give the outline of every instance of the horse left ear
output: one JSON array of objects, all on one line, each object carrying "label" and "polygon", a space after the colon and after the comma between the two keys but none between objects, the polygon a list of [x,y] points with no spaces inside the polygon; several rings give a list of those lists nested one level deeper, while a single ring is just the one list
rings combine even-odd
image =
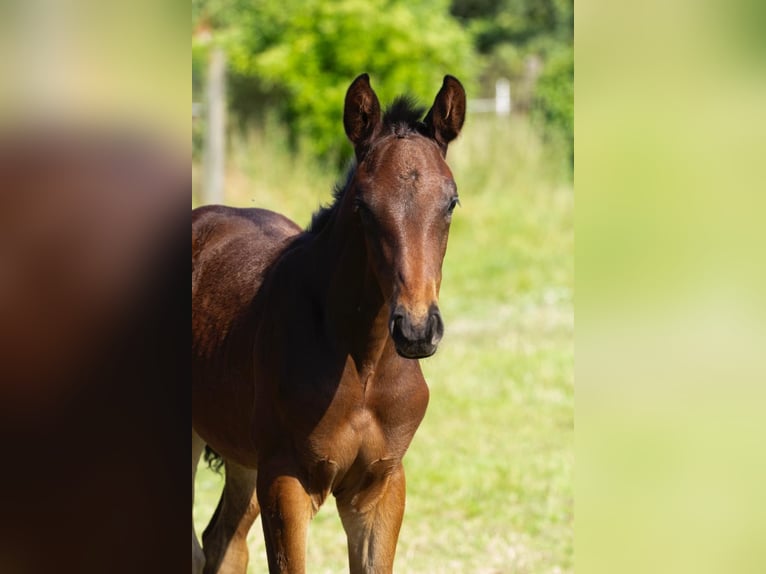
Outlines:
[{"label": "horse left ear", "polygon": [[442,149],[442,153],[446,154],[448,144],[457,137],[463,125],[466,111],[466,96],[463,86],[454,76],[446,75],[443,80],[443,84],[435,99],[433,104],[424,121],[429,131],[430,136],[435,139]]},{"label": "horse left ear", "polygon": [[349,140],[353,143],[358,160],[360,161],[377,132],[380,125],[380,105],[377,97],[370,84],[369,75],[365,73],[357,77],[348,89],[345,99],[344,114],[343,118],[345,131]]}]

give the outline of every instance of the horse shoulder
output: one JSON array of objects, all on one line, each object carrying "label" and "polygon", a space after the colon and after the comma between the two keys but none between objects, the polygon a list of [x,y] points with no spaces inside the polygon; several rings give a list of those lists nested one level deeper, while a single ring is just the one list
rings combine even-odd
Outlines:
[{"label": "horse shoulder", "polygon": [[192,211],[192,326],[193,342],[202,356],[208,356],[221,345],[235,322],[246,314],[262,283],[268,269],[290,242],[301,231],[297,225],[282,215],[263,209],[237,209],[220,206],[207,206]]}]

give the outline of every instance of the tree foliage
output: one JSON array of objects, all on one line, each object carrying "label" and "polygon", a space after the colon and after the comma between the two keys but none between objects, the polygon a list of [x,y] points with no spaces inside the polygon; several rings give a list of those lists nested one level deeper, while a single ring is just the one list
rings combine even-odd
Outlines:
[{"label": "tree foliage", "polygon": [[[547,128],[563,134],[570,130],[571,88],[564,85],[573,77],[564,61],[568,56],[571,69],[573,0],[318,0],[192,0],[192,29],[210,31],[193,51],[193,59],[204,59],[207,45],[223,44],[229,57],[229,108],[242,123],[276,113],[289,128],[292,143],[327,159],[340,162],[352,152],[343,137],[341,102],[351,80],[360,73],[369,72],[375,89],[384,103],[405,90],[428,105],[446,73],[458,76],[475,97],[481,97],[479,84],[489,93],[496,77],[508,76],[514,85],[524,85],[530,54],[544,62],[538,90],[528,96],[535,109],[534,116]],[[203,67],[193,64],[194,90],[202,89],[197,76]]]},{"label": "tree foliage", "polygon": [[544,126],[546,136],[559,140],[564,146],[571,165],[573,161],[574,100],[574,67],[573,52],[571,48],[564,48],[551,54],[540,77],[537,82],[532,109],[532,117]]},{"label": "tree foliage", "polygon": [[[328,2],[320,0],[285,1],[259,0],[251,3],[248,13],[240,13],[239,30],[228,34],[238,40],[228,48],[234,91],[245,89],[256,103],[266,102],[286,120],[296,144],[304,146],[321,156],[341,162],[351,151],[345,143],[342,125],[342,103],[346,89],[355,76],[363,72],[370,73],[373,85],[383,103],[406,90],[427,105],[440,86],[444,74],[450,73],[472,82],[472,47],[470,35],[450,16],[447,3],[418,0],[343,0]],[[242,94],[233,93],[235,108],[247,113],[249,106]]]},{"label": "tree foliage", "polygon": [[452,0],[451,13],[472,29],[477,49],[484,54],[489,54],[498,46],[508,43],[520,47],[530,46],[534,49],[540,47],[540,40],[550,43],[571,43],[573,35],[573,0]]},{"label": "tree foliage", "polygon": [[[499,76],[509,77],[517,88],[514,98],[518,107],[531,110],[533,118],[549,137],[563,142],[571,161],[573,145],[573,81],[574,71],[573,48],[573,29],[574,9],[573,0],[452,0],[451,13],[470,29],[475,40],[475,46],[482,56],[483,67],[480,73],[485,85],[490,85]],[[538,61],[543,63],[537,78],[537,66],[531,65]]]}]

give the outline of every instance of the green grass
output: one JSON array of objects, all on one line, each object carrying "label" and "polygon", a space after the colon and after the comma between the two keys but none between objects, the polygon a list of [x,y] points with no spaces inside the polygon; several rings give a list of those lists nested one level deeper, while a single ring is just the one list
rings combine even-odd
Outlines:
[{"label": "green grass", "polygon": [[[431,404],[406,458],[408,501],[397,553],[397,573],[544,573],[573,571],[574,390],[573,385],[573,192],[556,158],[544,147],[524,117],[505,121],[478,116],[468,118],[463,135],[450,149],[448,157],[458,185],[462,206],[455,213],[445,265],[440,305],[446,324],[446,335],[436,356],[422,362],[431,390]],[[304,225],[319,202],[329,201],[331,184],[339,174],[324,172],[309,161],[291,159],[279,145],[269,149],[263,136],[252,135],[247,143],[234,146],[228,178],[230,204],[263,206],[280,211]],[[331,499],[312,522],[309,537],[309,572],[347,572],[345,538]],[[198,473],[195,518],[199,533],[214,508],[223,480],[201,465]],[[251,531],[251,572],[267,571],[259,523]]]}]

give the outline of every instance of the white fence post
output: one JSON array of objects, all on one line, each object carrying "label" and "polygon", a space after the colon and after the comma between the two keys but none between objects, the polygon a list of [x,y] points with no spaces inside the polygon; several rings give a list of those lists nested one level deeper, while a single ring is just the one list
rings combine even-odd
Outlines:
[{"label": "white fence post", "polygon": [[509,115],[511,111],[510,81],[504,78],[501,78],[496,81],[495,104],[495,113],[498,115]]},{"label": "white fence post", "polygon": [[495,97],[483,99],[472,99],[468,101],[468,107],[469,111],[477,113],[494,113],[499,116],[506,116],[510,114],[511,110],[511,104],[510,81],[504,78],[501,78],[496,81],[495,88]]}]

